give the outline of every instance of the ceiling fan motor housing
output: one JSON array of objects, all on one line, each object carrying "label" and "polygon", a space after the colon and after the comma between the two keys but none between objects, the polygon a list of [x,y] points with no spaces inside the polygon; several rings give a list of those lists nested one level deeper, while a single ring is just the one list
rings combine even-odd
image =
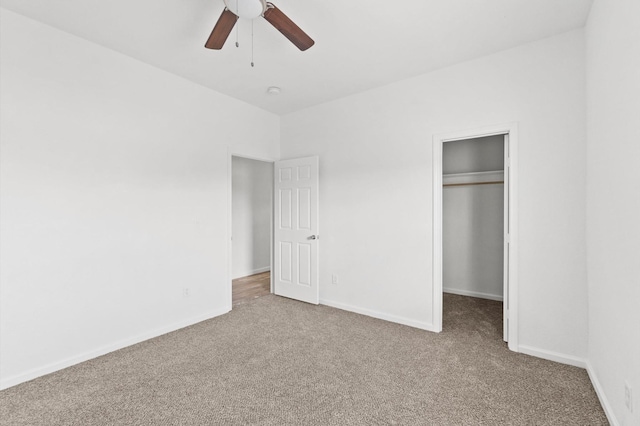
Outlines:
[{"label": "ceiling fan motor housing", "polygon": [[254,19],[258,17],[263,15],[267,8],[267,4],[266,0],[224,0],[225,6],[232,12],[236,15],[241,18],[250,19]]}]

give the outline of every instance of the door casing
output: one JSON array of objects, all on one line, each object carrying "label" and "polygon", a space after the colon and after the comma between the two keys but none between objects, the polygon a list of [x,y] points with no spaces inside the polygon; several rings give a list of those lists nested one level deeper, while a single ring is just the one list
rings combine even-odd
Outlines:
[{"label": "door casing", "polygon": [[518,352],[518,245],[517,183],[518,159],[518,134],[517,123],[509,123],[474,129],[433,135],[432,167],[433,173],[432,180],[433,184],[432,193],[433,264],[432,323],[433,331],[442,332],[443,294],[443,247],[442,222],[443,200],[442,176],[443,144],[447,142],[498,135],[508,135],[506,148],[509,153],[509,164],[505,164],[505,180],[508,184],[508,202],[505,206],[505,214],[508,208],[508,216],[504,216],[508,223],[508,250],[504,257],[508,259],[508,289],[504,302],[508,307],[508,334],[508,346],[510,350]]}]

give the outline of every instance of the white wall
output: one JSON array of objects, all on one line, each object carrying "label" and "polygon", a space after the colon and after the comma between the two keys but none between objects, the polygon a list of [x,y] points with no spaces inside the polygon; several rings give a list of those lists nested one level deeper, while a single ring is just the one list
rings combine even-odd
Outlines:
[{"label": "white wall", "polygon": [[233,240],[232,263],[232,278],[238,278],[270,270],[271,218],[273,189],[273,163],[233,156],[232,161],[232,229]]},{"label": "white wall", "polygon": [[[519,123],[519,231],[520,241],[519,268],[520,349],[538,349],[583,360],[587,352],[587,303],[585,250],[585,71],[583,31],[578,30],[287,115],[282,118],[281,151],[283,158],[318,154],[320,158],[320,218],[322,229],[320,283],[322,302],[428,328],[432,322],[432,135],[512,122]],[[331,285],[331,274],[339,275],[339,285]]]},{"label": "white wall", "polygon": [[443,145],[443,174],[451,174],[503,170],[504,158],[504,135],[496,135],[487,137],[468,139],[448,142]]},{"label": "white wall", "polygon": [[495,300],[503,300],[503,254],[504,232],[503,228],[504,188],[500,183],[490,185],[456,186],[443,188],[443,291],[445,292]]},{"label": "white wall", "polygon": [[[228,245],[229,149],[258,157],[278,158],[279,118],[109,50],[2,9],[1,20],[1,116],[0,293],[0,386],[5,387],[159,333],[226,312],[231,306],[227,249]],[[190,297],[183,296],[183,288],[189,287]]]},{"label": "white wall", "polygon": [[[636,0],[595,0],[587,25],[587,83],[588,99],[587,236],[589,295],[589,354],[590,372],[610,414],[621,425],[640,425],[640,224],[640,75],[640,3]],[[624,381],[633,388],[633,414],[624,405]]]},{"label": "white wall", "polygon": [[504,148],[504,135],[488,137],[449,142],[443,144],[443,166],[444,180],[442,212],[443,291],[451,293],[503,301],[504,203],[504,184],[446,186],[447,183],[495,182],[503,180]]}]

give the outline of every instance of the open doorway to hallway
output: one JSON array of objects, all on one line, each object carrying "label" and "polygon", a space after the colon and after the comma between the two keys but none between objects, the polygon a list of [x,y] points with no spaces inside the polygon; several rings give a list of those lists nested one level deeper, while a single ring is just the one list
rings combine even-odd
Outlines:
[{"label": "open doorway to hallway", "polygon": [[232,284],[232,302],[233,306],[236,306],[257,298],[267,295],[271,293],[271,272],[269,271],[252,275],[233,279]]},{"label": "open doorway to hallway", "polygon": [[232,238],[232,257],[231,262],[232,284],[232,307],[261,296],[271,293],[272,231],[273,163],[236,156],[231,156],[232,178],[231,192],[232,202]]}]

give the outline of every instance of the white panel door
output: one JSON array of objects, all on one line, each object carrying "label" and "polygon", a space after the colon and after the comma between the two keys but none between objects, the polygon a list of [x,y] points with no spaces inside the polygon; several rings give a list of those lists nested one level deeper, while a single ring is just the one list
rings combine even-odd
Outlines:
[{"label": "white panel door", "polygon": [[510,228],[509,205],[510,187],[509,183],[510,171],[509,136],[507,133],[504,137],[504,162],[503,166],[504,170],[504,198],[503,202],[504,213],[503,217],[504,225],[504,241],[503,264],[503,340],[508,343],[509,325],[509,262]]},{"label": "white panel door", "polygon": [[319,208],[318,199],[318,156],[303,158],[275,162],[274,179],[275,202],[274,212],[274,292],[278,295],[314,304],[319,304],[318,237],[319,230],[318,225]]}]

